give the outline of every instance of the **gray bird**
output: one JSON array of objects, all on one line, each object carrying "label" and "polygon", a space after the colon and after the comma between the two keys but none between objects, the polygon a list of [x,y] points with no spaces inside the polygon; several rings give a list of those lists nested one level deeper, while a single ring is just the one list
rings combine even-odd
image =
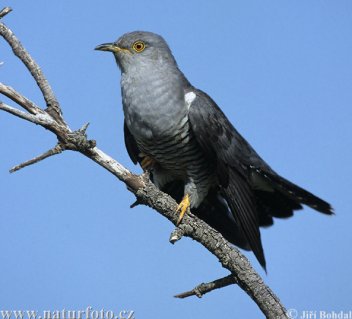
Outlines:
[{"label": "gray bird", "polygon": [[123,110],[125,119],[124,126],[125,142],[128,153],[134,163],[139,162],[143,169],[150,170],[152,181],[162,190],[170,194],[179,202],[180,222],[185,212],[189,209],[218,231],[233,244],[245,249],[252,250],[264,269],[266,265],[260,234],[259,226],[269,226],[273,224],[273,217],[285,218],[292,216],[294,211],[301,209],[303,204],[327,215],[334,214],[330,204],[285,179],[272,170],[269,166],[237,131],[214,101],[205,93],[191,85],[179,68],[166,41],[159,34],[137,31],[122,36],[116,42],[99,45],[96,50],[112,52],[121,71],[121,83]]}]

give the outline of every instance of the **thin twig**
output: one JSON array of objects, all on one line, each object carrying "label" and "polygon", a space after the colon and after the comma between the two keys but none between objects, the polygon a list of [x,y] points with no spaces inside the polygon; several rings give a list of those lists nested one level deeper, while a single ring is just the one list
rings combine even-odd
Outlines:
[{"label": "thin twig", "polygon": [[138,206],[143,204],[144,203],[140,202],[139,198],[136,198],[136,201],[131,204],[130,207],[132,209]]},{"label": "thin twig", "polygon": [[[47,112],[57,120],[61,124],[66,124],[62,117],[62,112],[58,100],[57,100],[49,83],[43,73],[41,69],[34,60],[11,30],[2,23],[0,23],[0,34],[8,43],[12,49],[14,53],[24,64],[30,72],[32,76],[35,80],[42,93],[47,106]],[[4,9],[8,14],[8,9]]]},{"label": "thin twig", "polygon": [[47,126],[49,124],[54,123],[54,121],[49,115],[45,113],[43,114],[39,114],[35,115],[24,112],[6,104],[0,101],[0,110],[2,110],[12,114],[16,116],[31,122],[35,124],[43,126]]},{"label": "thin twig", "polygon": [[233,284],[237,284],[237,280],[232,274],[223,278],[215,280],[211,282],[207,283],[203,283],[197,286],[193,289],[191,290],[174,296],[175,298],[179,298],[181,299],[186,298],[192,296],[196,296],[200,298],[204,295],[216,289],[219,289]]},{"label": "thin twig", "polygon": [[32,114],[44,114],[44,111],[41,109],[33,102],[28,99],[11,87],[4,84],[0,82],[0,94],[2,94],[9,98],[25,109]]},{"label": "thin twig", "polygon": [[10,169],[10,173],[11,173],[15,172],[23,168],[28,166],[39,162],[45,159],[54,155],[56,155],[62,152],[64,149],[60,143],[58,143],[55,147],[40,155],[32,159],[18,165]]},{"label": "thin twig", "polygon": [[0,12],[0,19],[4,17],[6,15],[12,11],[12,8],[8,7],[3,8]]}]

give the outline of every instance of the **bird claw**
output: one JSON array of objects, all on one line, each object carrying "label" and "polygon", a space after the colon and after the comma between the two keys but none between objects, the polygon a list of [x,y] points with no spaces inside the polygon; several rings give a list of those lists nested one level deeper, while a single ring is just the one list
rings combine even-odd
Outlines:
[{"label": "bird claw", "polygon": [[178,220],[176,225],[178,226],[181,222],[187,210],[189,210],[190,206],[190,201],[189,196],[187,193],[183,198],[181,202],[179,204],[176,211],[180,213],[179,216]]}]

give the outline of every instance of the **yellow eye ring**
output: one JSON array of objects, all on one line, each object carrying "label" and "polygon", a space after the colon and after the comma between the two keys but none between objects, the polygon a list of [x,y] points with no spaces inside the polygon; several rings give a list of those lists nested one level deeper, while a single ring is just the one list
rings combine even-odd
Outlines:
[{"label": "yellow eye ring", "polygon": [[132,45],[132,49],[136,52],[139,53],[143,51],[144,51],[145,47],[145,43],[139,40],[137,41]]}]

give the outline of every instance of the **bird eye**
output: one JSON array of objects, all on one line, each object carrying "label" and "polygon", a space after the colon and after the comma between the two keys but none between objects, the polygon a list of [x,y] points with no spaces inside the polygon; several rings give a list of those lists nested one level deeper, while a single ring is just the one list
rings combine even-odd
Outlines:
[{"label": "bird eye", "polygon": [[142,52],[145,48],[145,43],[141,41],[136,41],[133,45],[132,47],[134,51],[138,53]]}]

